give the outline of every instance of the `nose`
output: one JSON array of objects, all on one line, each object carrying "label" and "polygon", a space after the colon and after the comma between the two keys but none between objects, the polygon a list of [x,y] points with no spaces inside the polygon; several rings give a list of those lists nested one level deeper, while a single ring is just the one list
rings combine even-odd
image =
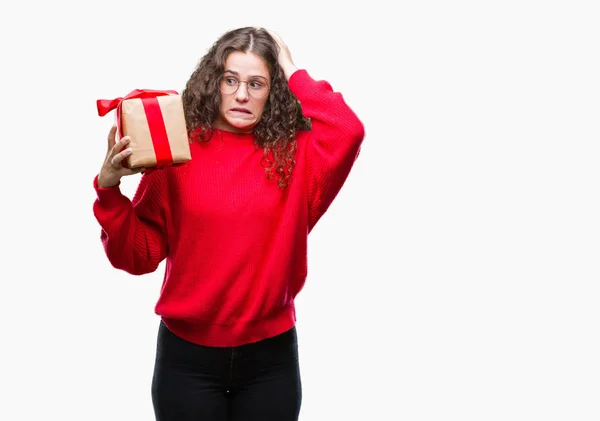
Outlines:
[{"label": "nose", "polygon": [[240,102],[247,102],[249,99],[249,94],[248,89],[247,82],[241,81],[239,84],[238,89],[236,93],[236,100]]}]

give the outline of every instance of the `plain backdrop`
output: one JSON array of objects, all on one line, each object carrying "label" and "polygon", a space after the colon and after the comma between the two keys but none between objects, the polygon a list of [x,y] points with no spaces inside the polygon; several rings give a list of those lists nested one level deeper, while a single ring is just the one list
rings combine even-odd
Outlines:
[{"label": "plain backdrop", "polygon": [[[113,115],[97,116],[95,99],[119,97],[136,88],[181,90],[200,58],[221,34],[239,26],[262,26],[279,33],[290,49],[295,63],[340,92],[366,125],[363,151],[341,193],[309,238],[309,276],[297,302],[303,396],[301,420],[503,421],[600,420],[600,217],[599,180],[600,15],[595,1],[403,1],[399,2],[255,1],[106,1],[96,2],[8,2],[0,10],[2,155],[0,338],[0,420],[153,420],[150,392],[158,318],[153,312],[165,267],[139,278],[113,269],[104,255],[92,209],[95,194],[91,184],[103,161]],[[123,192],[132,197],[140,177],[123,180]]]}]

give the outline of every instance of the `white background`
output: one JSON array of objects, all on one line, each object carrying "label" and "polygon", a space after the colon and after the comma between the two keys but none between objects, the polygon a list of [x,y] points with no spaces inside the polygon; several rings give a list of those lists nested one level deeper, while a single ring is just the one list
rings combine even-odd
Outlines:
[{"label": "white background", "polygon": [[[152,420],[150,392],[158,317],[153,313],[164,265],[154,274],[136,277],[112,269],[104,255],[92,209],[95,196],[91,183],[104,157],[112,116],[97,117],[95,100],[120,96],[136,88],[181,90],[198,60],[223,32],[241,26],[264,26],[279,33],[290,48],[296,64],[341,92],[366,125],[366,137],[361,156],[336,201],[310,236],[308,283],[297,299],[299,336],[304,392],[301,420],[503,421],[600,420],[600,202],[599,198],[600,16],[593,1],[492,1],[346,2],[308,1],[157,2],[124,0],[96,2],[41,1],[6,4],[0,12],[2,111],[2,240],[0,382],[0,420]],[[123,181],[124,192],[131,196],[139,180],[138,175]]]}]

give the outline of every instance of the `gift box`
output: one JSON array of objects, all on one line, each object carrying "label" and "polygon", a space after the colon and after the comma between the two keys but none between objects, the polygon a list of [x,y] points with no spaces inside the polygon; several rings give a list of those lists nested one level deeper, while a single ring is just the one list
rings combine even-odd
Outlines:
[{"label": "gift box", "polygon": [[132,151],[128,158],[122,161],[123,166],[130,168],[158,168],[175,165],[179,165],[191,160],[190,146],[181,96],[175,91],[144,90],[133,90],[125,96],[110,100],[104,99],[97,100],[98,115],[102,117],[116,109],[115,117],[118,137],[130,136],[131,140],[128,146]]}]

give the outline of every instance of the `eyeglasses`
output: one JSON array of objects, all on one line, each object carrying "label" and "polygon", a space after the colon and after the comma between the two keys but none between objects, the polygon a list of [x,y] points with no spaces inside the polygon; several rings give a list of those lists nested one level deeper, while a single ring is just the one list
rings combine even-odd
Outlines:
[{"label": "eyeglasses", "polygon": [[219,90],[225,94],[233,94],[237,92],[241,83],[246,83],[248,93],[253,97],[259,99],[264,97],[269,91],[270,87],[266,79],[262,77],[255,77],[247,81],[242,81],[230,75],[226,75],[221,78],[219,85]]}]

